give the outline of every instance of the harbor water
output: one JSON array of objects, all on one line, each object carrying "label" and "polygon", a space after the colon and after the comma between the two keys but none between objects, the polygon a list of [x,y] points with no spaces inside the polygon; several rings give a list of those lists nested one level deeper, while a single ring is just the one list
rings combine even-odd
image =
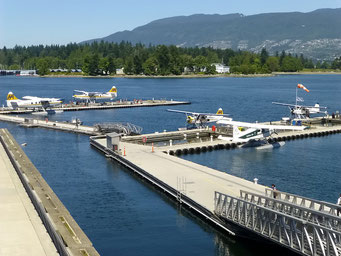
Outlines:
[{"label": "harbor water", "polygon": [[[9,129],[19,144],[28,143],[24,149],[29,157],[87,235],[101,255],[271,255],[278,252],[276,248],[270,248],[241,239],[232,237],[222,233],[187,211],[121,166],[109,160],[90,146],[88,136],[42,129],[29,129],[1,122],[0,127]],[[174,106],[173,109],[201,112],[216,112],[219,106],[235,120],[246,121],[273,121],[289,114],[288,108],[272,105],[272,101],[294,103],[297,83],[303,83],[311,92],[298,91],[300,97],[304,98],[304,104],[312,105],[318,102],[323,106],[327,106],[329,114],[341,109],[341,75],[291,75],[261,78],[137,79],[116,78],[112,79],[66,78],[0,77],[0,105],[5,104],[7,92],[12,91],[19,99],[23,96],[59,97],[68,102],[72,100],[73,89],[92,91],[108,91],[113,84],[118,88],[118,99],[168,99],[191,101],[192,105]],[[341,162],[339,155],[341,138],[340,134],[328,136],[287,141],[284,147],[270,150],[240,149],[215,151],[181,157],[248,180],[258,178],[259,183],[270,186],[274,182],[279,190],[330,202],[335,202],[340,192],[341,182],[338,178]],[[168,107],[157,107],[67,112],[49,116],[49,120],[67,121],[77,117],[87,125],[105,122],[129,122],[143,127],[143,133],[159,132],[185,126],[185,116],[165,111]]]}]

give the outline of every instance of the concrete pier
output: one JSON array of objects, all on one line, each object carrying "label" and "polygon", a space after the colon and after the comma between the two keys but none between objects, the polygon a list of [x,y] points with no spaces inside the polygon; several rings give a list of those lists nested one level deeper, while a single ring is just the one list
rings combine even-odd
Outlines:
[{"label": "concrete pier", "polygon": [[260,185],[219,171],[166,154],[160,149],[147,146],[123,142],[120,145],[120,153],[116,153],[106,147],[106,139],[103,137],[92,137],[90,143],[109,157],[111,157],[116,161],[124,165],[169,195],[173,197],[183,204],[187,206],[198,214],[209,220],[231,234],[235,233],[225,226],[214,214],[214,192],[217,190],[238,196],[240,189],[251,191],[255,191],[259,193],[264,193],[265,186]]},{"label": "concrete pier", "polygon": [[9,122],[16,123],[24,127],[31,128],[37,127],[57,130],[77,133],[89,135],[98,135],[99,133],[97,132],[95,127],[80,125],[64,122],[51,121],[47,120],[42,120],[29,118],[25,118],[16,116],[6,115],[0,115],[0,121],[4,121]]},{"label": "concrete pier", "polygon": [[[126,108],[143,107],[166,106],[191,104],[187,101],[159,100],[136,100],[134,101],[116,101],[110,102],[94,103],[84,104],[86,103],[74,104],[64,104],[60,107],[51,108],[54,110],[69,111],[78,111],[93,110],[116,109]],[[33,111],[28,109],[24,109],[14,110],[7,107],[2,107],[4,108],[0,108],[0,115],[11,114],[25,114],[30,113]]]},{"label": "concrete pier", "polygon": [[8,256],[25,255],[92,255],[96,256],[99,255],[93,246],[91,242],[72,217],[68,211],[40,174],[8,131],[1,128],[0,133],[0,244],[0,255]]}]

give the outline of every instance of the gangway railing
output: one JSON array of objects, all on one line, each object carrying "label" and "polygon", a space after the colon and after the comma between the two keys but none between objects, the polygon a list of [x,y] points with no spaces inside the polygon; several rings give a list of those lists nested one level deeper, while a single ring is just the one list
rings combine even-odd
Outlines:
[{"label": "gangway railing", "polygon": [[[292,203],[288,201],[284,201],[277,198],[269,197],[262,195],[254,193],[241,190],[240,193],[240,198],[247,201],[276,211],[281,212],[286,214],[324,227],[336,231],[341,232],[341,218],[332,214],[312,208],[309,208]],[[341,240],[341,235],[338,239],[339,244]]]},{"label": "gangway railing", "polygon": [[337,216],[337,212],[339,207],[341,207],[336,204],[330,203],[329,202],[321,201],[305,197],[292,194],[285,192],[274,190],[266,187],[265,191],[265,195],[269,197],[274,197],[275,193],[276,195],[276,199],[277,199],[293,203],[294,204],[298,205],[312,209],[315,209],[321,212],[329,213],[329,214]]},{"label": "gangway railing", "polygon": [[221,219],[234,224],[258,235],[264,238],[288,248],[298,253],[305,255],[322,255],[337,256],[341,255],[341,250],[339,240],[341,234],[339,231],[333,230],[287,214],[243,199],[230,196],[219,192],[215,192],[215,214]]}]

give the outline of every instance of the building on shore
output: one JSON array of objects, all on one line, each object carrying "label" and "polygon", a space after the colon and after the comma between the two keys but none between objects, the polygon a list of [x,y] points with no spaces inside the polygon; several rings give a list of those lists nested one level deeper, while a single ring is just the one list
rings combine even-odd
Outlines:
[{"label": "building on shore", "polygon": [[223,65],[225,64],[219,63],[213,63],[212,66],[213,64],[216,68],[216,72],[220,74],[225,73],[230,73],[230,67],[228,66]]}]

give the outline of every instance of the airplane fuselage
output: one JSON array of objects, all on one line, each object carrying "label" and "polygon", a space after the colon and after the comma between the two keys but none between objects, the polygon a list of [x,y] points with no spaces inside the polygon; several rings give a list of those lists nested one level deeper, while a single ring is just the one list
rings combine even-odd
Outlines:
[{"label": "airplane fuselage", "polygon": [[83,100],[94,100],[109,99],[113,99],[117,96],[110,94],[97,94],[93,96],[91,96],[83,94],[77,94],[79,95],[75,94],[77,95],[73,95],[73,98]]},{"label": "airplane fuselage", "polygon": [[50,106],[57,106],[61,104],[62,102],[60,99],[56,98],[43,98],[28,96],[24,96],[23,99],[13,99],[12,100],[10,96],[8,96],[7,105],[8,107],[13,109],[20,108],[41,108],[47,105]]}]

